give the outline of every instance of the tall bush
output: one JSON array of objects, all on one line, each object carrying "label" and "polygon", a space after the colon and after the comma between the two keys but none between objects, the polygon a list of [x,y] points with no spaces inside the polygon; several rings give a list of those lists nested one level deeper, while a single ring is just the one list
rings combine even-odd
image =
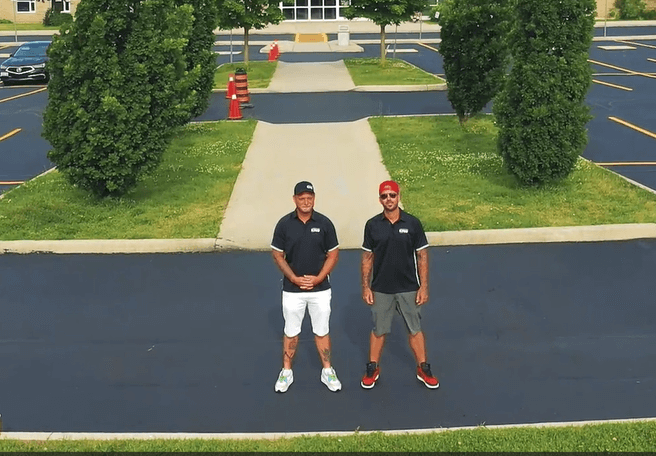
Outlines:
[{"label": "tall bush", "polygon": [[524,185],[536,185],[566,177],[573,169],[587,142],[586,124],[590,118],[589,109],[585,103],[585,97],[591,83],[591,71],[587,59],[593,35],[595,0],[561,0],[554,2],[539,0],[517,0],[510,40],[512,67],[503,89],[495,99],[494,110],[499,127],[498,148],[506,167]]},{"label": "tall bush", "polygon": [[199,75],[194,85],[195,97],[190,115],[195,118],[200,115],[207,109],[214,82],[214,76],[217,65],[215,55],[212,50],[215,40],[214,32],[218,24],[218,4],[216,0],[177,0],[178,5],[190,4],[193,8],[193,22],[191,31],[185,51],[187,62],[187,70],[192,71],[198,67]]},{"label": "tall bush", "polygon": [[48,156],[68,180],[98,196],[121,195],[134,186],[140,175],[156,167],[174,128],[188,121],[194,98],[193,86],[199,70],[188,72],[184,52],[192,22],[192,7],[188,5],[176,7],[172,0],[85,0],[78,5],[75,22],[62,28],[61,35],[55,36],[48,52],[50,59],[48,66],[51,77],[48,93],[49,99],[44,114],[44,136],[53,147]]},{"label": "tall bush", "polygon": [[438,21],[441,27],[441,41],[439,51],[442,56],[448,91],[447,95],[462,124],[470,117],[481,111],[486,104],[491,101],[501,87],[508,63],[507,35],[509,27],[510,0],[446,0],[439,4],[440,15]]}]

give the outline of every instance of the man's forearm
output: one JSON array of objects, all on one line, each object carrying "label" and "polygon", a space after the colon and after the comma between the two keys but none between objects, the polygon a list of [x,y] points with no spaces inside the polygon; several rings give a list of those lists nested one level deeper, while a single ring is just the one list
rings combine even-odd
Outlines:
[{"label": "man's forearm", "polygon": [[420,286],[423,287],[428,288],[429,280],[428,252],[427,247],[423,249],[418,251],[417,253],[418,273],[420,281]]},{"label": "man's forearm", "polygon": [[327,255],[326,260],[321,270],[317,276],[319,283],[323,281],[334,268],[338,262],[339,252],[337,248],[333,250],[328,252]]},{"label": "man's forearm", "polygon": [[287,262],[284,256],[284,253],[273,250],[272,254],[274,261],[283,274],[286,278],[293,282],[296,276]]},{"label": "man's forearm", "polygon": [[361,284],[363,290],[370,288],[371,276],[373,264],[373,252],[369,252],[365,251],[362,255],[361,262]]}]

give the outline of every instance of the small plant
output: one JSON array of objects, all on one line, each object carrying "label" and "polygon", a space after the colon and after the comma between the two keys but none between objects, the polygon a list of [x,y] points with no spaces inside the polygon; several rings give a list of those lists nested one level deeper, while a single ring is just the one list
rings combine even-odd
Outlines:
[{"label": "small plant", "polygon": [[13,23],[9,20],[0,18],[0,24],[11,24]]}]

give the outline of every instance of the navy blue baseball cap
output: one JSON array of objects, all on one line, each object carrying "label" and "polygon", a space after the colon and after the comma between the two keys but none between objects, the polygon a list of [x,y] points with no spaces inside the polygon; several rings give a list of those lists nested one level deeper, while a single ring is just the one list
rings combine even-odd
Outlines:
[{"label": "navy blue baseball cap", "polygon": [[304,181],[300,181],[302,182],[297,183],[294,188],[294,195],[298,195],[302,193],[309,192],[314,194],[314,187],[310,182]]}]

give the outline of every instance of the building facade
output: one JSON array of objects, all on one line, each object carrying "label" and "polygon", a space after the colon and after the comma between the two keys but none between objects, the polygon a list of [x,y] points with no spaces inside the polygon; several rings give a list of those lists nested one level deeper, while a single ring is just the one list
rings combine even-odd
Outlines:
[{"label": "building facade", "polygon": [[45,17],[46,11],[50,8],[64,12],[74,14],[76,7],[80,0],[0,0],[0,19],[5,19],[17,23],[41,23]]}]

